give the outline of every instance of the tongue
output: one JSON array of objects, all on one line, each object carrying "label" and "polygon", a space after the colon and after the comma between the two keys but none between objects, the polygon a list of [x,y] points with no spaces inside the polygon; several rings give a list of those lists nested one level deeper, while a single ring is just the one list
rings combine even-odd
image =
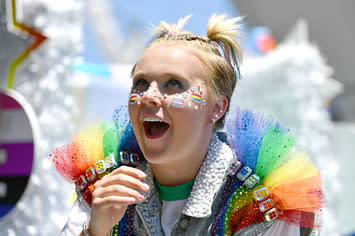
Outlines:
[{"label": "tongue", "polygon": [[154,136],[159,136],[166,132],[169,126],[168,124],[161,122],[149,122],[150,128],[149,126],[148,131],[149,135]]}]

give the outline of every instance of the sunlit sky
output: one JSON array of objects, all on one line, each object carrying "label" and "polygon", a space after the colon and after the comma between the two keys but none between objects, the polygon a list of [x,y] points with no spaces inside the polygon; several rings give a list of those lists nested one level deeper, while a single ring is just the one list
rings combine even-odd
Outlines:
[{"label": "sunlit sky", "polygon": [[[144,33],[145,41],[147,41],[149,37],[149,24],[158,25],[161,20],[164,20],[170,23],[175,23],[178,19],[187,15],[192,14],[192,16],[186,25],[185,29],[198,34],[205,34],[207,27],[208,18],[214,13],[225,13],[229,16],[238,16],[239,14],[236,7],[231,0],[187,0],[171,1],[157,0],[145,1],[139,0],[117,1],[112,0],[112,4],[114,8],[115,16],[120,25],[121,30],[126,30],[131,25],[135,25],[142,29]],[[99,42],[96,41],[90,28],[87,24],[84,28],[84,40],[85,50],[82,55],[86,61],[94,62],[98,63],[105,62],[104,56],[97,45]]]}]

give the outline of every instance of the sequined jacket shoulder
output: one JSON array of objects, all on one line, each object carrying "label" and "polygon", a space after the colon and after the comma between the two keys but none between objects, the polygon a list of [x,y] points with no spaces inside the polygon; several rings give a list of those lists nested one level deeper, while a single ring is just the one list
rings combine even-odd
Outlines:
[{"label": "sequined jacket shoulder", "polygon": [[[216,133],[212,138],[207,154],[198,174],[191,192],[186,204],[181,214],[175,222],[171,230],[171,235],[215,235],[213,227],[217,222],[214,222],[219,211],[220,203],[224,193],[225,186],[229,184],[228,179],[228,175],[230,167],[236,160],[233,155],[233,153],[229,146],[218,138]],[[162,231],[160,223],[161,219],[161,202],[157,191],[153,182],[153,176],[148,164],[143,168],[147,174],[146,182],[151,186],[151,190],[147,193],[145,201],[136,205],[134,212],[134,231],[135,235],[164,235]],[[271,225],[278,220],[268,222],[263,222],[251,225],[242,229],[233,235],[257,235],[268,230]],[[311,235],[312,229],[300,229],[300,235]],[[316,235],[314,231],[312,235]]]}]

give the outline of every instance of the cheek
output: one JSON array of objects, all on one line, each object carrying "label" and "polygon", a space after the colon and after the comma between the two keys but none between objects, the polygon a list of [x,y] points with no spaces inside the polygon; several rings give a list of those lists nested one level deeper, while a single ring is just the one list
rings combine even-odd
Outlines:
[{"label": "cheek", "polygon": [[134,107],[134,105],[137,105],[141,103],[141,96],[137,93],[131,93],[129,97],[128,102],[129,108],[132,107]]},{"label": "cheek", "polygon": [[135,127],[138,123],[138,119],[139,119],[138,115],[139,105],[141,101],[141,98],[137,95],[131,95],[128,102],[128,107],[129,117],[131,121],[132,125],[132,126],[135,130]]},{"label": "cheek", "polygon": [[207,103],[206,94],[206,89],[200,85],[198,85],[186,91],[185,92],[165,97],[163,101],[168,108],[173,108],[177,110],[191,110],[197,112],[198,112],[204,109]]}]

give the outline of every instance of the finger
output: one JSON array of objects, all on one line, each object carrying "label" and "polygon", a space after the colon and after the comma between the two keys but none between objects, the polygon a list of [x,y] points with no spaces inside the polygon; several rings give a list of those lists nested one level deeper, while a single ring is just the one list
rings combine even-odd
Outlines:
[{"label": "finger", "polygon": [[93,194],[93,198],[103,198],[109,196],[123,196],[132,197],[136,199],[138,201],[142,201],[144,200],[144,196],[142,194],[135,190],[122,185],[110,185],[110,186],[97,189]]},{"label": "finger", "polygon": [[149,190],[149,185],[148,185],[140,180],[133,177],[124,173],[116,173],[116,174],[108,176],[106,176],[99,181],[98,180],[95,184],[95,188],[106,187],[113,185],[122,185],[132,189],[135,189],[140,190],[145,192]]},{"label": "finger", "polygon": [[120,167],[114,170],[110,175],[114,175],[118,173],[123,173],[125,174],[141,180],[145,178],[146,176],[146,174],[142,171],[136,168],[131,167],[127,166],[120,166]]},{"label": "finger", "polygon": [[116,207],[120,205],[124,206],[125,205],[130,205],[135,203],[136,201],[136,199],[132,197],[126,196],[116,196],[113,195],[102,198],[97,198],[93,199],[92,204],[92,206],[96,208],[98,207],[102,209],[112,207]]}]

